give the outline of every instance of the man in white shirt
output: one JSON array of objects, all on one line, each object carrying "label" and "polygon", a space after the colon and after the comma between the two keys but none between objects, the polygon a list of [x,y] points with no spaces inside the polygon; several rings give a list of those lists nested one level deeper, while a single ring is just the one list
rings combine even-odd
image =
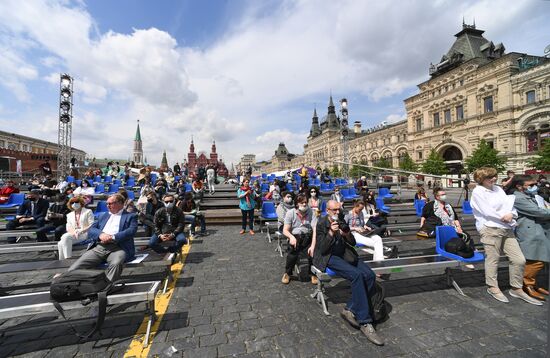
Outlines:
[{"label": "man in white shirt", "polygon": [[207,176],[207,180],[209,192],[210,195],[213,195],[215,191],[214,185],[215,183],[215,171],[213,167],[212,166],[208,166],[208,168],[206,172]]},{"label": "man in white shirt", "polygon": [[125,262],[132,260],[135,256],[134,236],[137,230],[137,217],[135,213],[129,213],[123,209],[125,200],[121,194],[117,193],[110,196],[107,201],[109,212],[102,214],[94,223],[88,232],[88,238],[94,241],[89,248],[69,269],[69,271],[80,269],[90,269],[97,268],[101,263],[108,262],[108,267],[106,271],[107,278],[114,283],[120,276]]}]

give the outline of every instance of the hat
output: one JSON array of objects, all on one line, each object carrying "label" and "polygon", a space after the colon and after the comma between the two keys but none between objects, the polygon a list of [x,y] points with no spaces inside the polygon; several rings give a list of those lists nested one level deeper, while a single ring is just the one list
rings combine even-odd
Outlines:
[{"label": "hat", "polygon": [[41,194],[41,190],[39,189],[32,189],[31,188],[30,193],[35,194]]},{"label": "hat", "polygon": [[366,176],[362,176],[361,179],[362,180],[366,180]]}]

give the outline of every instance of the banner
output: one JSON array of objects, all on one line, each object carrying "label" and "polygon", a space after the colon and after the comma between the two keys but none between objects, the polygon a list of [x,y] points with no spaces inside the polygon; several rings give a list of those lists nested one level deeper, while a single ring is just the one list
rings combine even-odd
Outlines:
[{"label": "banner", "polygon": [[16,160],[16,171],[20,177],[21,175],[22,177],[22,161],[20,160]]}]

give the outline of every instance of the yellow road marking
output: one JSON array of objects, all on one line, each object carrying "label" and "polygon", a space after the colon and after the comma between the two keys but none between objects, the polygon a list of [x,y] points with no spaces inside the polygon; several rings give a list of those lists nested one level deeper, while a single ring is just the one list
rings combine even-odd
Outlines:
[{"label": "yellow road marking", "polygon": [[169,283],[167,293],[163,294],[159,291],[155,300],[155,310],[158,318],[152,326],[148,346],[144,349],[143,344],[149,318],[145,317],[123,357],[129,358],[138,357],[147,357],[153,342],[153,339],[157,332],[163,317],[166,312],[173,293],[174,291],[176,282],[180,275],[185,264],[186,259],[190,250],[192,240],[190,240],[188,245],[185,245],[182,249],[180,262],[172,265],[171,269],[174,277],[173,281]]}]

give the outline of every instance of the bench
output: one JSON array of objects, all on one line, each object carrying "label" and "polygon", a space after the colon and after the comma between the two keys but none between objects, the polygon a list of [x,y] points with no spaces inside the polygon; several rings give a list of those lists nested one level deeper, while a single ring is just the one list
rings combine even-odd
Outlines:
[{"label": "bench", "polygon": [[[149,338],[152,325],[156,320],[155,305],[155,297],[160,285],[160,281],[127,283],[115,293],[111,294],[107,296],[107,304],[109,305],[146,302],[146,313],[149,318],[143,346],[147,347],[149,343]],[[50,291],[38,292],[0,297],[0,319],[16,318],[22,316],[47,313],[58,313],[50,299]],[[80,301],[62,302],[60,304],[64,310],[82,308]]]},{"label": "bench", "polygon": [[[124,268],[150,267],[166,267],[166,277],[163,288],[163,293],[166,293],[167,289],[168,283],[173,280],[173,276],[171,268],[176,254],[172,253],[162,254],[151,252],[145,253],[138,253],[133,261],[127,262]],[[63,270],[69,268],[77,259],[72,259],[58,260],[47,260],[41,261],[21,262],[0,264],[0,274],[48,270]]]},{"label": "bench", "polygon": [[[12,244],[0,245],[0,254],[6,254],[26,252],[40,252],[53,251],[57,253],[58,247],[57,242],[51,241],[49,242],[30,242],[19,244]],[[146,237],[140,238],[134,238],[134,243],[136,247],[147,245],[150,239]],[[80,248],[84,249],[87,245],[73,245],[74,252],[75,251]]]}]

